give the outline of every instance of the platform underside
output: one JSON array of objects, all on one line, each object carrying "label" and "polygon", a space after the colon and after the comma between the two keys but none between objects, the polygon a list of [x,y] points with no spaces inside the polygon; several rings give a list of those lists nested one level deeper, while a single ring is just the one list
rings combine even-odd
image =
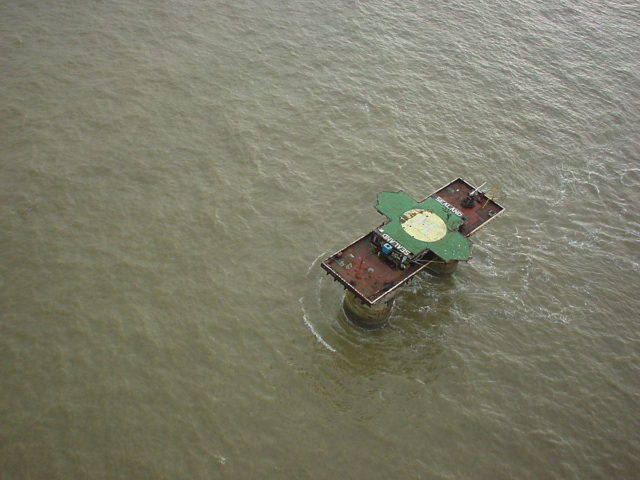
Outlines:
[{"label": "platform underside", "polygon": [[[433,262],[444,261],[430,252],[417,263],[413,263],[404,270],[395,267],[378,254],[378,248],[371,241],[374,232],[370,232],[343,249],[337,252],[322,262],[321,267],[366,304],[373,305],[385,299],[392,292]],[[451,207],[460,211],[466,219],[458,231],[467,238],[504,210],[501,206],[483,194],[478,194],[475,203],[469,208],[462,207],[462,202],[475,187],[459,178],[435,192],[431,197],[442,200]]]}]

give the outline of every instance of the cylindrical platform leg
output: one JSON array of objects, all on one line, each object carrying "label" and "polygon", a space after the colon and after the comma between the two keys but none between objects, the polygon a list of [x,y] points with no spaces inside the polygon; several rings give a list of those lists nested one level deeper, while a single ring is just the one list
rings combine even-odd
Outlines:
[{"label": "cylindrical platform leg", "polygon": [[453,275],[457,268],[459,261],[457,260],[451,260],[447,262],[443,262],[435,261],[430,263],[425,267],[425,271],[432,275],[439,277],[448,277]]},{"label": "cylindrical platform leg", "polygon": [[360,301],[352,292],[346,290],[343,302],[343,308],[348,320],[357,326],[367,329],[374,329],[382,327],[386,324],[391,312],[394,301],[394,296],[373,306],[369,306]]}]

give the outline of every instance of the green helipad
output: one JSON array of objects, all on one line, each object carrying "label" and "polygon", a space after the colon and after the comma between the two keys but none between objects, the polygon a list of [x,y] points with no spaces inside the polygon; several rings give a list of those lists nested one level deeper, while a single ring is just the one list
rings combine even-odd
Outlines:
[{"label": "green helipad", "polygon": [[430,197],[421,202],[417,202],[403,191],[398,192],[383,192],[379,194],[376,209],[381,213],[388,217],[390,221],[379,229],[380,232],[389,236],[414,256],[428,249],[432,251],[445,261],[454,260],[465,260],[469,258],[471,248],[469,240],[457,231],[464,219],[445,205]]}]

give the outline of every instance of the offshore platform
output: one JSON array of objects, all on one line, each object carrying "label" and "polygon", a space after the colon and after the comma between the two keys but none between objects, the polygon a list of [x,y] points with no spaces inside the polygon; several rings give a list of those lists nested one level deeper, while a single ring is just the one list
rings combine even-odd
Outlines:
[{"label": "offshore platform", "polygon": [[468,238],[505,210],[494,200],[495,188],[488,194],[480,191],[483,185],[476,187],[458,177],[421,201],[416,201],[404,192],[383,192],[378,194],[376,210],[388,218],[383,224],[327,258],[321,264],[322,268],[336,280],[342,284],[346,290],[343,306],[348,318],[354,323],[365,328],[376,328],[385,324],[390,314],[398,289],[423,270],[437,276],[450,276],[455,270],[459,261],[467,261],[471,256],[471,242]]}]

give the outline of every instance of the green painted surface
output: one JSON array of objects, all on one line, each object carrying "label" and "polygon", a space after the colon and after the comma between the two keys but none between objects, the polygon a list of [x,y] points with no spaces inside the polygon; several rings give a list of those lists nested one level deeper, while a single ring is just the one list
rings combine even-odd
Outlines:
[{"label": "green painted surface", "polygon": [[[377,210],[389,218],[390,222],[383,226],[382,230],[407,249],[413,254],[417,254],[428,248],[444,260],[467,260],[470,256],[471,244],[465,237],[456,230],[463,221],[460,217],[432,198],[428,198],[421,202],[416,201],[404,192],[382,192],[378,194]],[[401,216],[406,212],[413,209],[423,209],[434,213],[446,223],[447,233],[439,240],[432,242],[418,240],[405,231],[401,223]]]}]

